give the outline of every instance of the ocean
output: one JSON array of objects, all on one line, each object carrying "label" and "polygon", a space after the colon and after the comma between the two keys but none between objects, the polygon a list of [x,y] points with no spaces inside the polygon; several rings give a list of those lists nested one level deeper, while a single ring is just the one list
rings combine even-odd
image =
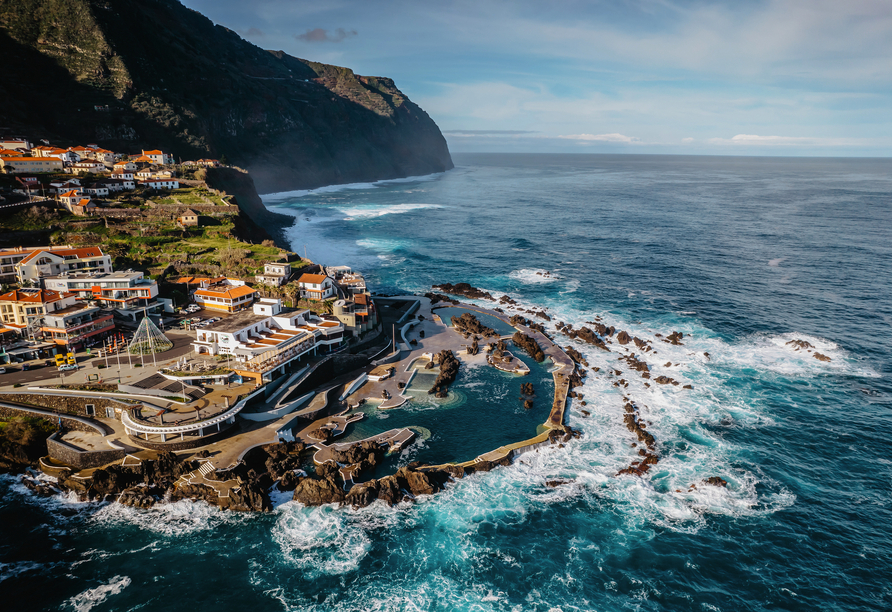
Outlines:
[{"label": "ocean", "polygon": [[[658,354],[643,354],[655,375],[668,375],[682,384],[647,386],[610,352],[574,344],[598,371],[581,387],[589,417],[575,401],[567,422],[582,431],[581,439],[523,455],[514,465],[459,480],[441,494],[391,508],[304,508],[282,497],[270,514],[231,514],[200,503],[180,502],[145,510],[32,497],[13,477],[0,477],[0,597],[10,610],[460,610],[491,611],[662,610],[892,610],[892,485],[892,340],[892,160],[650,156],[456,154],[456,169],[440,175],[265,196],[266,206],[297,217],[290,234],[294,250],[326,265],[347,264],[365,272],[372,288],[384,293],[427,292],[434,283],[463,281],[547,313],[578,328],[595,318],[653,342]],[[638,456],[623,419],[624,396],[638,403],[663,459],[644,477],[615,475]],[[434,452],[461,453],[421,401],[418,414],[403,414],[404,422],[425,421],[429,434],[404,451],[403,462]],[[455,386],[484,394],[493,381],[463,370]],[[482,415],[495,403],[516,402],[512,390],[474,408]],[[607,368],[623,370],[629,388],[616,388]],[[659,341],[674,330],[685,334],[680,347]],[[702,484],[715,475],[727,481],[727,488]],[[814,348],[796,350],[791,340],[805,340]]]}]

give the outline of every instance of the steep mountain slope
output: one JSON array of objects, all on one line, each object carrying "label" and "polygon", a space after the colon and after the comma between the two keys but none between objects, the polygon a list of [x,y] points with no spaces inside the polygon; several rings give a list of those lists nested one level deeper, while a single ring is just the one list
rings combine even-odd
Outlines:
[{"label": "steep mountain slope", "polygon": [[93,142],[118,150],[131,151],[146,147],[171,149],[177,158],[221,157],[250,170],[260,193],[339,183],[390,178],[442,171],[453,167],[445,140],[432,119],[398,90],[390,78],[356,76],[351,70],[295,58],[280,51],[266,52],[174,0],[0,0],[0,79],[7,95],[0,130],[73,143]]}]

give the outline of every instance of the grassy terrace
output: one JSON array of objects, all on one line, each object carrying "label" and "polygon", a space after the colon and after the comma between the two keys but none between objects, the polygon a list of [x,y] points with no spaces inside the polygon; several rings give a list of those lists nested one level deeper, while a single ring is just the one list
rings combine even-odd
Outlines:
[{"label": "grassy terrace", "polygon": [[[165,283],[184,275],[240,277],[252,283],[254,275],[262,271],[264,262],[285,260],[290,257],[295,268],[302,266],[295,256],[279,248],[269,239],[256,244],[244,237],[253,235],[248,222],[237,210],[223,206],[235,203],[230,195],[222,196],[202,185],[168,191],[132,191],[101,198],[100,206],[137,212],[140,216],[129,218],[99,217],[77,217],[51,203],[43,203],[30,208],[15,209],[12,214],[0,215],[0,235],[7,235],[4,246],[51,244],[80,246],[98,245],[113,258],[114,268],[118,270],[130,268],[142,271],[160,282],[162,297],[176,297],[179,304],[185,297]],[[220,205],[220,212],[202,208],[199,226],[183,228],[177,225],[175,215],[183,207]],[[49,176],[40,175],[41,182],[46,183],[71,175]],[[12,178],[0,175],[0,181],[8,183]]]}]

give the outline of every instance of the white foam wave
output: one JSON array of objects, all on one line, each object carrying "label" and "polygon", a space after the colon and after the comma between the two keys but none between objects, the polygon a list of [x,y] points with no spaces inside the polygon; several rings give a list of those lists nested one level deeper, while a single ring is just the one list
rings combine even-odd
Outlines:
[{"label": "white foam wave", "polygon": [[396,526],[398,513],[378,502],[369,507],[358,511],[327,506],[307,508],[297,503],[284,505],[273,529],[272,537],[279,546],[286,561],[302,570],[309,577],[324,575],[339,575],[355,570],[371,548],[370,532],[386,527]]},{"label": "white foam wave", "polygon": [[325,186],[313,189],[303,190],[296,190],[266,194],[259,195],[264,202],[277,202],[299,198],[311,195],[334,193],[341,191],[360,190],[374,189],[374,188],[391,184],[396,184],[418,182],[423,182],[435,180],[445,173],[433,173],[433,174],[408,177],[396,179],[389,179],[372,182],[367,182],[333,185]]},{"label": "white foam wave", "polygon": [[562,279],[559,276],[555,275],[544,269],[520,269],[510,272],[508,277],[526,284],[541,284],[555,282]]},{"label": "white foam wave", "polygon": [[115,576],[107,583],[91,589],[88,589],[68,600],[65,604],[76,612],[88,612],[96,606],[102,603],[111,596],[121,593],[125,588],[131,584],[131,579],[126,576]]},{"label": "white foam wave", "polygon": [[368,204],[345,207],[338,207],[338,210],[347,216],[343,220],[362,220],[376,218],[391,214],[401,214],[418,210],[443,208],[443,206],[434,204],[412,203],[405,204],[383,205]]},{"label": "white foam wave", "polygon": [[243,522],[250,519],[249,515],[225,511],[201,501],[182,500],[177,502],[157,504],[149,509],[137,509],[125,505],[114,503],[103,506],[90,518],[93,523],[113,528],[122,525],[133,526],[169,537],[175,537],[214,529],[222,524]]}]

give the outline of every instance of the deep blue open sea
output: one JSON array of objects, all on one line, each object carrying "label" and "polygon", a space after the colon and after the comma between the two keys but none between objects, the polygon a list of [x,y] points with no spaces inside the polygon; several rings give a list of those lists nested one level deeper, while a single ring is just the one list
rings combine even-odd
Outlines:
[{"label": "deep blue open sea", "polygon": [[[659,354],[644,356],[655,376],[665,374],[695,389],[645,384],[611,353],[578,346],[598,372],[583,386],[589,418],[574,404],[568,421],[584,435],[563,447],[526,454],[512,466],[461,480],[439,495],[393,508],[377,505],[360,510],[280,504],[270,515],[233,514],[188,501],[147,510],[33,498],[9,476],[0,480],[0,599],[5,609],[222,611],[309,610],[600,610],[892,610],[892,340],[892,160],[483,154],[455,156],[456,170],[431,177],[266,196],[266,205],[296,215],[292,247],[327,265],[348,264],[364,271],[377,291],[425,292],[433,283],[466,281],[578,326],[595,317],[653,342]],[[663,459],[645,477],[614,475],[638,456],[622,419],[624,394],[640,405]],[[631,385],[620,392],[605,368],[620,368]],[[683,347],[664,344],[656,335],[683,331]],[[713,475],[726,479],[728,487],[691,486]],[[815,346],[811,353],[785,344],[797,338]],[[405,461],[424,452],[423,439],[406,451]],[[553,489],[544,482],[560,478],[571,482]],[[814,350],[832,358],[828,363],[814,359]]]}]

